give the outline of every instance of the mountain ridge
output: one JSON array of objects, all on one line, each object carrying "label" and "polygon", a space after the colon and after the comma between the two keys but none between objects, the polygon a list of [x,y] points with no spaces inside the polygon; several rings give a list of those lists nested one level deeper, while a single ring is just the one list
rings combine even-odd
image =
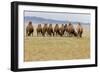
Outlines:
[{"label": "mountain ridge", "polygon": [[[54,23],[57,24],[65,24],[71,22],[73,24],[77,24],[79,22],[70,21],[67,20],[65,21],[52,19],[48,19],[40,17],[32,16],[25,16],[24,19],[25,23],[30,22],[28,21],[32,21],[32,23],[40,24],[45,23],[51,24],[49,23],[53,24]],[[90,24],[88,23],[80,22],[82,24]]]}]

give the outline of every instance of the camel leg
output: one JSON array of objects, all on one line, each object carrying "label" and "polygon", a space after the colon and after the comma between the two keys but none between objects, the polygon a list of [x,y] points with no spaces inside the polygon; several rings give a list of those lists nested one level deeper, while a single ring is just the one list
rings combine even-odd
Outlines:
[{"label": "camel leg", "polygon": [[56,31],[56,35],[57,37],[57,33]]},{"label": "camel leg", "polygon": [[80,33],[80,37],[82,37],[82,33]]},{"label": "camel leg", "polygon": [[33,36],[33,31],[32,33],[32,38]]},{"label": "camel leg", "polygon": [[38,33],[37,31],[37,35],[38,37]]},{"label": "camel leg", "polygon": [[30,36],[30,33],[28,33],[28,36]]},{"label": "camel leg", "polygon": [[42,36],[45,37],[45,33],[43,32]]},{"label": "camel leg", "polygon": [[83,37],[81,35],[80,33],[80,37]]},{"label": "camel leg", "polygon": [[54,37],[54,33],[53,31],[53,35]]}]

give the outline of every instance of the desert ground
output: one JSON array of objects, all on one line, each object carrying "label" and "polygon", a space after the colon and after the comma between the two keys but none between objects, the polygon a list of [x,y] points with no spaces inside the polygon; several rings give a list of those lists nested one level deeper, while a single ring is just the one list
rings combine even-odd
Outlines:
[{"label": "desert ground", "polygon": [[[31,36],[26,37],[26,34],[24,34],[24,61],[28,62],[29,61],[41,61],[56,60],[66,60],[81,59],[85,59],[90,58],[90,36],[89,25],[83,25],[84,33],[83,31],[83,36],[82,38],[72,37],[62,37],[58,36],[53,37],[45,36],[47,37],[38,36],[37,38],[36,29],[37,25],[34,25],[34,29],[35,29],[33,36],[34,35],[33,37]],[[74,27],[76,27],[75,25]]]}]

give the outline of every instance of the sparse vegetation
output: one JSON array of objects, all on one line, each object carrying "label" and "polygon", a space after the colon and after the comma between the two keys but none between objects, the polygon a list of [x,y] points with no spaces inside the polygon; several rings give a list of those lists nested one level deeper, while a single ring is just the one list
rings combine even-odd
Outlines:
[{"label": "sparse vegetation", "polygon": [[39,36],[37,38],[36,30],[33,35],[36,35],[32,37],[33,36],[26,37],[26,35],[24,39],[26,40],[24,41],[25,43],[24,42],[25,47],[24,45],[25,50],[24,53],[25,51],[24,56],[24,61],[40,61],[55,60],[65,60],[80,59],[85,59],[90,58],[90,36],[89,29],[87,30],[88,29],[84,27],[83,30],[84,28],[83,36],[82,38],[72,37],[61,37],[57,36],[53,37],[49,37],[45,36],[47,37]]}]

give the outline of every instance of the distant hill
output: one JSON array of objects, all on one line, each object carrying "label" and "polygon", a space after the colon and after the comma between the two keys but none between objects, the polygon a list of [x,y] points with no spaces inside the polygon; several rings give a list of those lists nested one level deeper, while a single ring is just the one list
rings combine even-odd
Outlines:
[{"label": "distant hill", "polygon": [[[53,24],[57,24],[55,23],[60,24],[65,24],[71,22],[66,20],[66,21],[55,20],[53,19],[47,19],[39,17],[35,17],[34,15],[34,17],[26,16],[23,18],[25,19],[25,23],[30,22],[28,21],[33,21],[31,22],[37,24],[42,23],[40,24],[45,23],[51,24],[49,23]],[[75,22],[71,21],[72,24],[77,24],[79,22]],[[83,24],[90,24],[88,23],[80,23]]]}]

